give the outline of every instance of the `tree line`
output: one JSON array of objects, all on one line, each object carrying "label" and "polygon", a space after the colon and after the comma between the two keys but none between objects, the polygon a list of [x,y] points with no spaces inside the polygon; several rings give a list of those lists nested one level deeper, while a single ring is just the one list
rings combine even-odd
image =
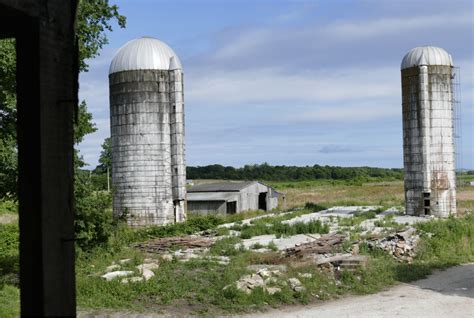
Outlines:
[{"label": "tree line", "polygon": [[231,166],[225,166],[217,164],[205,166],[191,167],[187,167],[187,179],[214,179],[237,180],[255,180],[278,181],[303,181],[323,179],[332,180],[347,180],[359,178],[376,178],[386,180],[403,180],[403,169],[395,168],[357,167],[322,166],[318,165],[308,166],[288,166],[280,165],[274,166],[264,163],[265,164],[246,165],[240,168],[236,168]]}]

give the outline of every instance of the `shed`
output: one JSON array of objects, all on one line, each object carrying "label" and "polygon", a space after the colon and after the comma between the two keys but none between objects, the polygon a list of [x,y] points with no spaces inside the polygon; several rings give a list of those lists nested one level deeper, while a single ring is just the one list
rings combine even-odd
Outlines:
[{"label": "shed", "polygon": [[232,214],[250,210],[261,210],[270,211],[278,207],[280,197],[283,201],[285,196],[271,187],[256,181],[242,181],[238,182],[232,181],[224,182],[202,184],[196,185],[188,189],[187,194],[187,209],[188,213],[205,215],[210,214]]}]

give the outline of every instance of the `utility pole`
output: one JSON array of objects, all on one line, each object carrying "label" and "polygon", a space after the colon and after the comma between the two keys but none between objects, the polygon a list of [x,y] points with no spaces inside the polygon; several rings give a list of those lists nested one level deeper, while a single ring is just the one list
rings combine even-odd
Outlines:
[{"label": "utility pole", "polygon": [[110,184],[109,171],[109,167],[107,167],[107,191],[110,192]]}]

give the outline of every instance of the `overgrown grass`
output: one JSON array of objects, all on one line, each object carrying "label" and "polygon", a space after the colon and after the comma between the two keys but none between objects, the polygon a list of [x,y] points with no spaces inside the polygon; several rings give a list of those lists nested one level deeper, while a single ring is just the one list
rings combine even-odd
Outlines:
[{"label": "overgrown grass", "polygon": [[[368,267],[352,273],[343,272],[338,283],[332,276],[318,270],[315,266],[295,267],[278,253],[258,253],[240,248],[241,237],[224,238],[210,248],[209,255],[230,256],[230,265],[224,266],[208,260],[192,260],[186,263],[176,262],[161,262],[154,278],[144,283],[122,284],[118,281],[106,282],[99,277],[112,262],[124,258],[131,258],[132,262],[126,267],[132,269],[148,255],[129,247],[133,243],[157,237],[184,235],[212,229],[222,235],[228,234],[228,229],[217,229],[218,225],[265,214],[261,211],[252,211],[242,215],[238,214],[228,217],[213,216],[193,217],[184,223],[143,229],[130,229],[122,225],[118,226],[108,244],[87,252],[78,253],[76,264],[77,284],[77,300],[80,309],[122,309],[145,312],[156,312],[167,308],[188,307],[190,312],[213,316],[231,312],[251,311],[282,304],[305,303],[318,299],[330,299],[346,293],[362,294],[375,292],[398,282],[406,282],[425,277],[434,269],[474,261],[474,214],[469,214],[462,218],[450,218],[446,220],[435,220],[415,225],[420,232],[433,234],[423,234],[418,255],[412,264],[401,264],[384,252],[361,247],[361,252],[370,255]],[[307,204],[305,209],[269,218],[265,217],[252,222],[250,226],[237,226],[243,237],[265,234],[290,235],[300,233],[326,232],[321,224],[285,226],[280,222],[299,215],[321,210],[328,206],[346,204],[348,196],[353,205],[390,205],[392,201],[403,205],[401,183],[396,182],[365,186],[345,185],[338,186],[322,185],[293,188],[292,199],[300,202],[318,202],[322,205]],[[0,317],[17,317],[19,310],[18,275],[18,227],[14,225],[0,226]],[[281,292],[271,296],[258,288],[249,296],[231,287],[222,289],[250,272],[246,269],[249,264],[287,264],[289,270],[279,279],[283,281],[290,277],[298,277],[307,289],[301,293],[295,293],[287,286],[281,286]],[[472,201],[467,188],[463,192],[466,198],[460,202],[459,206]],[[393,228],[391,217],[385,217],[380,225]],[[298,272],[312,273],[313,278],[300,278]],[[356,223],[373,215],[358,215]]]},{"label": "overgrown grass", "polygon": [[331,182],[312,181],[310,182],[299,182],[271,183],[282,192],[286,194],[286,203],[288,208],[301,207],[306,202],[316,202],[319,204],[327,206],[347,205],[356,206],[379,205],[384,207],[399,206],[404,205],[403,185],[403,181],[389,181],[355,184],[334,184]]},{"label": "overgrown grass", "polygon": [[0,285],[0,317],[5,318],[15,318],[20,316],[20,298],[19,291],[18,287],[11,285]]},{"label": "overgrown grass", "polygon": [[3,199],[5,200],[0,200],[0,215],[5,214],[17,214],[18,212],[18,202],[17,202],[13,200]]},{"label": "overgrown grass", "polygon": [[355,226],[360,224],[364,221],[366,220],[375,218],[377,214],[376,211],[367,211],[369,212],[365,212],[355,213],[353,217],[338,217],[338,222],[339,226]]},{"label": "overgrown grass", "polygon": [[[130,256],[131,250],[105,259],[99,255],[85,262],[78,262],[78,302],[81,308],[94,309],[103,308],[126,309],[126,310],[152,312],[160,308],[170,308],[186,305],[191,312],[206,315],[252,311],[282,304],[307,303],[317,299],[322,300],[331,299],[344,294],[365,294],[379,291],[398,282],[407,282],[425,277],[434,269],[474,261],[473,239],[474,223],[474,214],[462,219],[435,220],[416,225],[421,233],[432,233],[432,235],[423,234],[419,253],[412,264],[400,263],[381,250],[368,250],[366,246],[361,245],[361,253],[370,255],[367,268],[351,272],[344,271],[337,275],[338,279],[314,266],[293,267],[291,261],[277,253],[257,253],[239,248],[240,239],[235,237],[220,240],[210,250],[210,255],[225,255],[231,258],[230,264],[225,266],[206,260],[194,260],[184,263],[174,261],[161,263],[159,269],[155,270],[156,276],[148,282],[124,285],[117,282],[104,282],[97,276],[112,260]],[[281,292],[271,295],[258,288],[248,295],[232,287],[224,288],[250,272],[246,269],[249,264],[287,264],[288,272],[282,273],[275,285],[281,288]],[[306,289],[299,293],[292,291],[284,282],[291,277],[298,277]],[[297,273],[311,273],[312,277],[301,277]],[[140,261],[140,255],[135,254],[136,260],[132,265]]]},{"label": "overgrown grass", "polygon": [[244,225],[239,228],[241,232],[240,238],[247,239],[256,236],[263,235],[274,234],[278,237],[285,236],[289,236],[299,234],[313,234],[318,233],[323,234],[329,232],[329,226],[326,224],[322,224],[319,220],[316,220],[305,223],[303,222],[299,222],[292,224],[283,223],[279,221],[261,222],[256,223],[252,225]]},{"label": "overgrown grass", "polygon": [[289,236],[297,234],[329,233],[329,227],[327,224],[323,224],[318,220],[311,221],[306,223],[300,222],[292,224],[283,223],[282,221],[288,220],[306,214],[319,211],[326,209],[326,207],[309,203],[307,205],[311,209],[302,209],[280,215],[256,219],[251,221],[250,224],[237,224],[230,228],[236,231],[240,231],[240,237],[243,239],[247,239],[256,236],[274,234],[278,237],[285,236]]},{"label": "overgrown grass", "polygon": [[428,234],[422,234],[424,239],[419,252],[419,259],[425,263],[429,264],[433,267],[442,268],[462,263],[470,262],[474,262],[474,213],[470,213],[463,218],[457,218],[451,217],[446,220],[434,220],[429,222],[416,224],[416,228],[423,233],[431,233],[432,237],[428,237]]},{"label": "overgrown grass", "polygon": [[383,219],[376,220],[374,223],[374,225],[378,227],[389,228],[393,229],[397,231],[404,229],[406,226],[397,222],[394,221],[394,219],[395,215],[391,214],[384,216]]},{"label": "overgrown grass", "polygon": [[19,281],[18,277],[19,271],[19,252],[18,248],[19,240],[19,232],[17,224],[0,224],[0,317],[19,317]]}]

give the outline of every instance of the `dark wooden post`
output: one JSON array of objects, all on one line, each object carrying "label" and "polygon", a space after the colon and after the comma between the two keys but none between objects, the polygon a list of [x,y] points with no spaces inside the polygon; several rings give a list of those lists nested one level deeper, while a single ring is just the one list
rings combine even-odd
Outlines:
[{"label": "dark wooden post", "polygon": [[74,257],[73,164],[73,118],[77,103],[77,83],[78,79],[77,58],[77,49],[74,33],[74,24],[77,1],[54,0],[44,1],[28,0],[19,2],[12,0],[0,0],[1,15],[3,21],[0,25],[2,29],[8,28],[16,39],[17,49],[17,117],[19,184],[20,263],[21,316],[76,316]]}]

